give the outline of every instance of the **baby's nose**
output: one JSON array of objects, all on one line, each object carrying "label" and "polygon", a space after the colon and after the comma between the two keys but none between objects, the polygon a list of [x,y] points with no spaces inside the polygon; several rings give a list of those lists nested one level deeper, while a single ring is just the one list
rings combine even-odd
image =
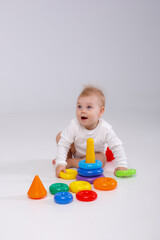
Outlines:
[{"label": "baby's nose", "polygon": [[81,109],[81,113],[86,113],[85,109],[83,109],[85,108]]}]

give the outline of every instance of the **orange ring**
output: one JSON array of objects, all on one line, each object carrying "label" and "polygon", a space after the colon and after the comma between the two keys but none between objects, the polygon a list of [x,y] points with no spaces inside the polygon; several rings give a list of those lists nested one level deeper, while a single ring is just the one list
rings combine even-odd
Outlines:
[{"label": "orange ring", "polygon": [[115,179],[107,177],[100,177],[102,178],[97,178],[93,183],[93,184],[96,189],[106,191],[115,189],[117,185],[117,181]]}]

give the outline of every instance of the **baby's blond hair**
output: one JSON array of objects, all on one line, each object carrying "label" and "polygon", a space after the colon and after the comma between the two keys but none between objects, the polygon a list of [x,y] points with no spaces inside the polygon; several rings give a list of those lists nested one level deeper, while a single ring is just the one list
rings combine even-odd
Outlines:
[{"label": "baby's blond hair", "polygon": [[93,94],[99,97],[101,103],[101,107],[105,107],[105,96],[103,92],[98,88],[94,86],[90,85],[87,86],[86,85],[80,94],[79,97],[89,96]]}]

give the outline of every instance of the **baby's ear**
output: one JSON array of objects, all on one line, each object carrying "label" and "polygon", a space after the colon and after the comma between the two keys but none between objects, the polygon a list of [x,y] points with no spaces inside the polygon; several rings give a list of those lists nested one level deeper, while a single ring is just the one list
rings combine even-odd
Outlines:
[{"label": "baby's ear", "polygon": [[99,115],[101,117],[103,114],[105,110],[105,108],[103,107],[101,107]]}]

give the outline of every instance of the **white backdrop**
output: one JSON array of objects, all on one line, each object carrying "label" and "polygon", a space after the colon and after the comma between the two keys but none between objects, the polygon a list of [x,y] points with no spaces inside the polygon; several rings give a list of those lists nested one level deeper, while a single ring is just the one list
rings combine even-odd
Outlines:
[{"label": "white backdrop", "polygon": [[[27,240],[31,238],[37,240],[49,239],[53,237],[59,240],[69,240],[76,236],[77,240],[84,239],[135,240],[159,240],[160,204],[159,172],[160,166],[160,72],[160,0],[154,0],[36,0],[0,0],[0,190],[0,239],[5,240]],[[119,179],[114,176],[114,161],[105,165],[104,172],[105,176],[116,178],[118,183],[117,188],[113,191],[102,192],[97,190],[98,196],[96,202],[86,203],[79,202],[75,197],[73,203],[66,206],[58,205],[53,201],[53,197],[49,192],[49,186],[56,182],[62,182],[62,179],[57,179],[52,161],[56,154],[57,145],[55,141],[56,133],[66,127],[75,113],[76,99],[84,84],[96,84],[104,90],[107,100],[107,109],[105,118],[113,127],[117,135],[123,141],[128,161],[129,168],[134,168],[138,171],[134,177]],[[36,173],[39,175],[48,193],[45,199],[35,201],[28,199],[27,192]],[[68,180],[63,181],[68,184]]]},{"label": "white backdrop", "polygon": [[76,98],[84,84],[95,84],[103,88],[107,98],[109,108],[115,110],[121,109],[128,111],[127,109],[145,111],[146,109],[159,111],[160,96],[159,92],[160,84],[160,70],[159,66],[160,58],[160,25],[160,1],[152,0],[153,1],[139,0],[134,1],[126,0],[118,1],[98,0],[83,0],[79,1],[71,0],[47,0],[43,1],[35,0],[22,1],[0,0],[0,113],[41,112],[53,112],[74,107]]}]

